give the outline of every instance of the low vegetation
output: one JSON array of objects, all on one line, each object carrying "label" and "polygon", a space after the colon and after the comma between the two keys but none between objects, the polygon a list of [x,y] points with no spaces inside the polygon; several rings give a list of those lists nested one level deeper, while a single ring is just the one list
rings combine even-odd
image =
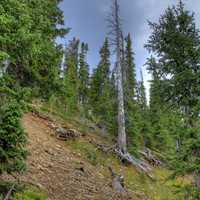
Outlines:
[{"label": "low vegetation", "polygon": [[[111,29],[110,35],[105,38],[99,51],[99,64],[94,68],[89,66],[87,58],[89,47],[87,43],[77,38],[73,38],[65,47],[56,43],[58,37],[65,38],[70,29],[64,27],[64,18],[63,13],[59,7],[60,0],[6,0],[1,2],[0,9],[1,13],[0,18],[0,180],[0,198],[4,198],[9,193],[12,183],[5,183],[1,178],[3,174],[13,175],[13,173],[24,174],[28,167],[26,163],[27,155],[34,152],[27,152],[28,133],[22,128],[21,119],[25,112],[30,112],[35,109],[49,115],[60,123],[76,129],[86,135],[77,140],[67,141],[66,145],[79,156],[95,167],[97,171],[109,180],[109,174],[108,167],[112,167],[117,174],[123,174],[125,178],[125,187],[141,197],[157,200],[199,200],[200,196],[200,89],[200,33],[195,21],[194,14],[189,11],[181,0],[177,5],[169,6],[164,12],[156,23],[149,21],[150,36],[145,45],[150,54],[146,63],[147,71],[152,75],[149,103],[147,99],[142,72],[139,80],[136,75],[137,68],[135,64],[134,55],[133,39],[130,34],[124,34],[120,13],[120,5],[118,0],[113,0],[107,26]],[[13,199],[34,199],[43,200],[47,197],[37,190],[28,186],[18,191],[18,184],[12,192]],[[140,153],[149,148],[156,157],[162,161],[163,165],[159,166],[151,166],[152,162],[143,162],[144,157]],[[114,148],[115,155],[100,151],[91,139]],[[150,179],[150,172],[155,176]],[[112,53],[117,57],[113,60]],[[111,61],[116,61],[113,67]]]}]

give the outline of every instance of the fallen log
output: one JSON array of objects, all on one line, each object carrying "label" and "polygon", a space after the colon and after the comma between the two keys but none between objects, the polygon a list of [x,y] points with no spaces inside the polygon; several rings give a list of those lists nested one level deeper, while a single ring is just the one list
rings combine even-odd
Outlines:
[{"label": "fallen log", "polygon": [[111,173],[112,179],[113,179],[112,182],[112,188],[116,191],[120,193],[122,193],[126,192],[125,188],[124,187],[124,177],[122,175],[118,175],[115,173],[114,172],[110,166],[109,168],[108,168]]},{"label": "fallen log", "polygon": [[144,173],[149,177],[152,179],[154,179],[153,175],[151,173],[152,170],[150,166],[144,161],[136,158],[129,153],[124,153],[116,148],[115,151],[115,152],[121,160],[126,162],[136,167],[136,168],[139,172]]},{"label": "fallen log", "polygon": [[144,155],[144,157],[151,165],[156,166],[161,166],[162,164],[162,162],[153,155],[150,149],[145,149],[145,151],[139,151],[139,152],[143,157]]},{"label": "fallen log", "polygon": [[150,166],[143,160],[135,158],[134,156],[127,152],[128,153],[124,153],[117,148],[117,145],[109,146],[104,145],[96,143],[96,142],[91,140],[90,143],[91,143],[97,147],[97,149],[98,149],[105,153],[112,153],[118,156],[121,161],[128,163],[134,166],[140,173],[144,173],[145,174],[152,179],[154,179],[153,175],[151,174],[152,170]]},{"label": "fallen log", "polygon": [[81,135],[82,134],[77,131],[73,129],[67,129],[60,127],[61,128],[57,128],[55,133],[56,133],[57,140],[58,139],[63,140],[67,140],[71,139],[74,140],[76,138],[80,137]]},{"label": "fallen log", "polygon": [[48,116],[41,113],[37,111],[32,111],[32,114],[38,118],[45,120],[49,122],[54,122],[54,120],[53,120]]},{"label": "fallen log", "polygon": [[5,200],[9,200],[13,191],[15,187],[15,185],[14,183],[6,195],[4,199]]},{"label": "fallen log", "polygon": [[97,147],[97,149],[105,153],[110,153],[114,152],[114,150],[116,147],[116,145],[114,145],[110,147],[106,145],[96,143],[94,140],[90,140],[89,142],[95,146]]}]

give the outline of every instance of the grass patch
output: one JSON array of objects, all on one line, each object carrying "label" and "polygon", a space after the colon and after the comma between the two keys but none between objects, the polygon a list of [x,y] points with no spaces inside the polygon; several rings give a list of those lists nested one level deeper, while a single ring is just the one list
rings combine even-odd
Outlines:
[{"label": "grass patch", "polygon": [[32,186],[19,185],[19,184],[11,182],[0,182],[0,200],[3,200],[10,189],[12,188],[13,184],[15,185],[12,196],[11,200],[47,200],[47,196],[43,192],[36,188]]},{"label": "grass patch", "polygon": [[111,166],[114,170],[116,172],[124,175],[125,179],[125,184],[128,189],[141,196],[145,196],[151,200],[184,200],[184,196],[183,192],[177,192],[177,186],[180,188],[184,187],[185,181],[177,179],[171,180],[173,179],[167,180],[171,173],[169,170],[162,168],[154,168],[154,173],[156,178],[155,182],[142,174],[138,173],[134,167],[122,165],[118,159],[114,156],[106,154],[98,150],[95,146],[84,139],[73,141],[68,141],[67,144],[72,150],[91,164],[95,166],[96,170],[106,178],[110,178],[110,174],[108,170],[108,166]]},{"label": "grass patch", "polygon": [[45,193],[42,192],[35,188],[27,188],[22,191],[15,193],[12,199],[13,200],[47,200],[47,195],[46,197]]}]

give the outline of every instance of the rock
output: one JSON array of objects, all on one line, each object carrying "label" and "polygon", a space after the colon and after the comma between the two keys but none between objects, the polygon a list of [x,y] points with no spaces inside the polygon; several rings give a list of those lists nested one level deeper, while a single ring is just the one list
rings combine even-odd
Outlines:
[{"label": "rock", "polygon": [[47,149],[44,151],[50,155],[55,156],[56,154],[52,151],[54,150],[48,149]]}]

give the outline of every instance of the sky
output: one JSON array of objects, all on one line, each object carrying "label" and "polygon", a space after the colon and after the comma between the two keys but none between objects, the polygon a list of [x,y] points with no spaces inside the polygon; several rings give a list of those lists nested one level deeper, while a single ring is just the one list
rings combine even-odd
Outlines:
[{"label": "sky", "polygon": [[[105,20],[108,14],[112,0],[63,0],[59,7],[64,11],[65,22],[65,26],[71,28],[70,33],[63,39],[59,39],[57,42],[66,44],[69,40],[75,37],[79,38],[82,41],[88,43],[89,47],[88,58],[88,62],[91,68],[95,68],[99,61],[99,51],[108,32],[107,24]],[[151,32],[148,26],[147,20],[150,20],[152,22],[157,22],[160,16],[164,11],[167,7],[178,3],[179,0],[119,0],[120,7],[121,11],[121,16],[123,20],[123,27],[125,35],[129,33],[131,34],[133,42],[133,48],[135,55],[135,61],[137,72],[137,79],[140,79],[140,70],[142,70],[147,94],[147,98],[149,98],[149,81],[151,77],[146,70],[144,65],[149,55],[148,51],[144,48],[144,44],[146,43]],[[186,5],[186,8],[196,13],[195,14],[196,22],[200,29],[200,0],[183,0]]]}]

